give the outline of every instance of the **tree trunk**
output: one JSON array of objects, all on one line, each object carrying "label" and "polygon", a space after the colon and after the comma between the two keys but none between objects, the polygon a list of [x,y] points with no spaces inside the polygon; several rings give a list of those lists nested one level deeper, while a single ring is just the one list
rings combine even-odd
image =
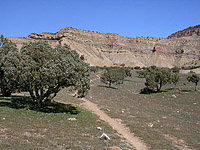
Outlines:
[{"label": "tree trunk", "polygon": [[39,111],[42,107],[42,100],[40,99],[35,100],[37,101],[37,108]]},{"label": "tree trunk", "polygon": [[197,91],[197,83],[195,83],[195,91]]},{"label": "tree trunk", "polygon": [[111,87],[111,81],[109,81],[109,87]]},{"label": "tree trunk", "polygon": [[160,91],[162,87],[162,81],[160,82],[159,91]]},{"label": "tree trunk", "polygon": [[157,86],[157,92],[160,92],[160,89],[158,85]]}]

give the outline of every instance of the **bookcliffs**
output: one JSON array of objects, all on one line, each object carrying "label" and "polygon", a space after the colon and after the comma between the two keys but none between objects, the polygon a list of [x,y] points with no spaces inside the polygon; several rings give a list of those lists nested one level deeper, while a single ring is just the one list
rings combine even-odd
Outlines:
[{"label": "bookcliffs", "polygon": [[6,38],[16,43],[19,49],[24,43],[32,42],[40,40],[48,41],[51,46],[55,46],[59,44],[66,44],[79,53],[81,58],[86,62],[93,66],[125,66],[149,66],[153,65],[165,67],[184,66],[194,66],[199,64],[200,58],[200,25],[174,33],[166,39],[164,38],[138,37],[134,38],[121,36],[117,34],[109,33],[103,33],[80,30],[72,28],[64,28],[56,33],[50,33],[46,32],[40,33],[33,33],[28,36],[24,38],[20,37],[8,37]]}]

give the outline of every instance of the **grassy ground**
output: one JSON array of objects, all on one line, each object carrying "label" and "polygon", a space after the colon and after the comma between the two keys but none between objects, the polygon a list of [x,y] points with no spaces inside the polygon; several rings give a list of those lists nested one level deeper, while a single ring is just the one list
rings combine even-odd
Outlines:
[{"label": "grassy ground", "polygon": [[126,80],[123,85],[113,85],[113,88],[109,88],[102,83],[98,80],[96,80],[98,73],[92,75],[93,80],[92,84],[91,89],[87,97],[89,99],[93,102],[98,104],[98,106],[112,117],[120,120],[129,127],[134,134],[144,140],[152,150],[171,150],[182,149],[187,147],[191,149],[200,149],[200,91],[194,92],[194,86],[192,83],[188,83],[185,75],[181,75],[181,79],[179,84],[176,87],[172,85],[167,85],[162,88],[166,89],[161,93],[145,94],[138,94],[140,89],[144,87],[144,79],[138,78],[136,73],[137,72],[133,71],[133,77]]},{"label": "grassy ground", "polygon": [[[75,106],[81,102],[77,100],[70,96],[66,98],[66,94],[63,90],[57,97],[57,101],[62,101],[74,104],[64,105],[58,103],[54,104],[43,110],[43,112],[38,112],[30,109],[32,108],[31,103],[26,103],[31,99],[19,97],[4,98],[0,98],[0,149],[12,150],[21,149],[33,150],[53,149],[57,149],[86,150],[98,150],[107,149],[108,146],[118,146],[126,149],[126,147],[119,137],[107,124],[101,121],[94,115],[92,113]],[[99,138],[103,131],[112,138],[109,142],[99,139]],[[76,121],[69,121],[68,118],[76,118]],[[102,131],[95,129],[99,126],[103,128]],[[49,113],[53,111],[55,113]]]},{"label": "grassy ground", "polygon": [[[180,83],[176,87],[169,85],[162,87],[165,89],[162,93],[144,94],[138,94],[140,89],[144,87],[144,79],[138,78],[136,72],[133,70],[133,77],[126,79],[123,85],[113,85],[113,88],[109,88],[100,82],[97,75],[100,73],[92,73],[92,82],[91,89],[86,98],[95,103],[110,116],[117,119],[128,126],[134,134],[144,140],[152,150],[176,150],[185,148],[186,146],[191,149],[200,149],[200,91],[194,92],[194,84],[186,82],[186,76],[182,75]],[[99,120],[99,118],[89,112],[78,107],[81,101],[70,96],[66,97],[68,93],[64,90],[59,93],[55,100],[59,102],[44,109],[43,112],[37,112],[33,110],[31,103],[26,103],[31,99],[19,97],[0,98],[0,149],[29,149],[68,149],[79,150],[83,149],[100,150],[105,149],[109,146],[118,146],[124,149],[128,149],[127,147],[110,127],[105,123]],[[102,132],[108,133],[112,140],[108,142],[103,141],[98,139]],[[60,102],[66,102],[70,105],[64,105],[58,103]],[[76,121],[69,121],[68,118],[76,118]],[[103,131],[97,130],[98,126],[103,127]]]}]

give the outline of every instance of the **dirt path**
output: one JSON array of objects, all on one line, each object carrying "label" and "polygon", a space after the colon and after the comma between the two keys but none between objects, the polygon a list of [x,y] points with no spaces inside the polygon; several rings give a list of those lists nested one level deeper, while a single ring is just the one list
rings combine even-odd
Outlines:
[{"label": "dirt path", "polygon": [[130,144],[138,150],[146,150],[148,149],[146,145],[138,138],[133,136],[133,135],[124,125],[119,123],[119,122],[114,119],[110,117],[105,113],[97,107],[97,105],[84,98],[80,99],[84,101],[84,103],[82,103],[82,106],[88,110],[93,112],[95,114],[100,117],[100,119],[106,122],[115,130],[119,133],[121,137],[126,139],[129,144]]}]

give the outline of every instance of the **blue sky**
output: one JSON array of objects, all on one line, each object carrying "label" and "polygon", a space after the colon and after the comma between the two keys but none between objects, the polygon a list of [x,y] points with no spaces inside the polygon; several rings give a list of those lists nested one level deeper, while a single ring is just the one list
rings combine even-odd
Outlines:
[{"label": "blue sky", "polygon": [[1,8],[0,34],[2,34],[6,37],[8,36],[25,37],[32,33],[50,32],[54,33],[58,31],[62,28],[69,27],[105,33],[116,33],[123,36],[135,37],[140,36],[163,37],[165,38],[172,33],[186,28],[190,26],[194,26],[200,24],[200,0],[0,0]]}]

